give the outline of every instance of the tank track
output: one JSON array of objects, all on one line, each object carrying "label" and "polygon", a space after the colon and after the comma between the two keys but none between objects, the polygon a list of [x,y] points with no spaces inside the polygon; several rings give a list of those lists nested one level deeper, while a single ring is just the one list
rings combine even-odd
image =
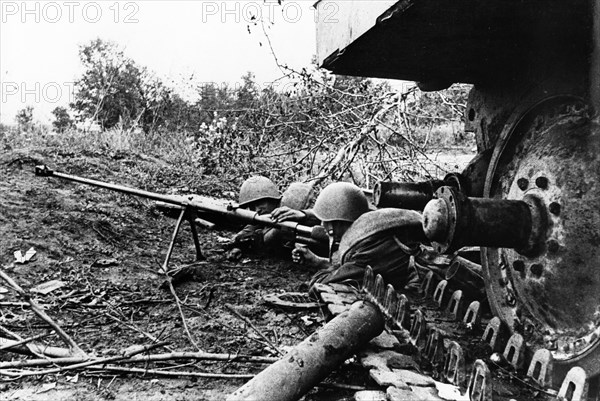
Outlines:
[{"label": "tank track", "polygon": [[[387,340],[377,339],[370,343],[395,343],[388,338],[393,337],[398,341],[391,347],[379,347],[378,351],[370,351],[361,358],[363,366],[370,369],[369,374],[381,386],[386,388],[387,400],[449,399],[478,401],[509,401],[550,400],[587,401],[598,400],[598,378],[590,378],[584,369],[576,366],[571,368],[566,375],[558,380],[553,376],[552,355],[548,349],[530,349],[520,334],[510,334],[509,328],[498,318],[490,314],[486,299],[470,300],[456,283],[445,280],[437,281],[433,272],[429,272],[423,281],[419,295],[399,293],[379,275],[374,275],[371,269],[367,267],[362,286],[359,290],[344,284],[316,285],[314,290],[331,315],[336,315],[346,310],[352,302],[362,299],[377,305],[386,319],[386,330],[382,336],[387,336]],[[419,365],[418,369],[437,382],[452,384],[456,392],[453,398],[440,397],[429,387],[424,396],[421,386],[407,386],[410,382],[403,381],[407,371],[388,368],[391,355],[410,357]],[[397,381],[391,377],[394,373],[398,374]],[[399,351],[391,354],[390,348]],[[380,361],[373,363],[374,358]]]}]

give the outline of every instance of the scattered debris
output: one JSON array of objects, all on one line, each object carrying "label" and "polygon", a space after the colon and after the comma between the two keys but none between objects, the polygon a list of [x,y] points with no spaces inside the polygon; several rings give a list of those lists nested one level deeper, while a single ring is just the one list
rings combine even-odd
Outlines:
[{"label": "scattered debris", "polygon": [[439,397],[445,400],[454,401],[469,401],[469,397],[468,394],[461,394],[460,388],[456,386],[451,384],[441,383],[436,381],[435,384]]},{"label": "scattered debris", "polygon": [[356,393],[355,392],[354,399],[356,401],[387,401],[387,397],[385,392],[377,390],[367,390],[363,391],[360,391]]},{"label": "scattered debris", "polygon": [[58,266],[59,265],[70,263],[74,261],[74,258],[72,257],[67,257],[62,261],[58,262]]},{"label": "scattered debris", "polygon": [[66,380],[71,383],[78,383],[79,379],[79,373],[78,373],[73,376],[70,376],[66,375]]},{"label": "scattered debris", "polygon": [[52,280],[38,285],[30,289],[31,292],[38,293],[44,295],[45,295],[62,287],[66,285],[66,283],[62,281],[58,280]]},{"label": "scattered debris", "polygon": [[24,264],[28,262],[34,257],[36,253],[35,249],[32,246],[30,249],[26,251],[25,255],[22,254],[21,250],[14,251],[15,263],[20,264]]},{"label": "scattered debris", "polygon": [[371,340],[371,344],[379,348],[384,349],[394,349],[401,345],[400,344],[397,338],[393,335],[385,331],[378,336]]},{"label": "scattered debris", "polygon": [[242,255],[242,251],[238,248],[234,248],[230,250],[227,255],[227,259],[231,261],[237,261],[241,259]]},{"label": "scattered debris", "polygon": [[108,267],[115,266],[119,264],[119,261],[115,259],[101,259],[94,262],[93,261],[92,267]]},{"label": "scattered debris", "polygon": [[[178,269],[174,273],[169,273],[171,277],[171,282],[173,286],[177,286],[180,284],[187,282],[201,282],[206,281],[202,273],[202,267],[199,263],[195,263],[190,265],[184,266]],[[160,286],[160,289],[165,290],[169,290],[169,285],[168,281],[164,281]]]},{"label": "scattered debris", "polygon": [[322,323],[323,321],[323,319],[319,317],[309,316],[301,316],[300,318],[307,327],[310,327],[316,324]]},{"label": "scattered debris", "polygon": [[271,305],[294,309],[314,309],[320,307],[320,303],[311,298],[308,294],[299,292],[286,292],[282,293],[278,293],[268,294],[263,297],[263,300],[267,303]]},{"label": "scattered debris", "polygon": [[13,279],[0,269],[0,278],[6,282],[11,287],[23,298],[30,304],[31,310],[43,320],[51,326],[54,330],[69,347],[72,352],[77,355],[86,355],[85,353],[75,342],[39,305],[32,299],[28,295]]},{"label": "scattered debris", "polygon": [[423,399],[418,396],[409,389],[406,389],[394,387],[388,387],[386,391],[387,395],[389,401],[422,401]]},{"label": "scattered debris", "polygon": [[57,384],[57,382],[53,382],[51,383],[46,383],[42,384],[41,389],[36,392],[38,394],[50,391],[51,390],[56,388]]},{"label": "scattered debris", "polygon": [[276,353],[282,356],[285,354],[268,338],[247,318],[239,313],[232,305],[226,304],[225,307],[228,310],[251,327]]}]

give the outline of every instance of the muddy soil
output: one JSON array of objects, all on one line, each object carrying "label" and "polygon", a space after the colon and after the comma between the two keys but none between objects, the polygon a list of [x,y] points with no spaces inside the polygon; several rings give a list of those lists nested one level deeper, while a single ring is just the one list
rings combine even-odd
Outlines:
[{"label": "muddy soil", "polygon": [[[86,353],[99,356],[113,356],[134,345],[149,345],[152,338],[168,342],[167,346],[152,353],[197,350],[186,334],[178,309],[170,292],[159,287],[165,279],[158,273],[170,242],[175,220],[163,215],[152,201],[53,178],[35,177],[34,165],[46,164],[58,171],[163,193],[191,193],[232,198],[231,186],[199,177],[183,180],[177,170],[156,159],[142,155],[114,155],[62,153],[46,148],[4,152],[0,157],[0,263],[3,270],[26,290],[51,280],[61,280],[65,285],[45,295],[37,293],[32,296]],[[323,322],[320,310],[286,310],[264,303],[263,296],[273,293],[301,290],[311,274],[285,258],[246,253],[237,261],[228,260],[223,244],[236,227],[228,226],[209,230],[199,229],[200,243],[206,260],[195,264],[198,273],[176,287],[185,319],[194,341],[201,351],[261,356],[277,356],[269,344],[231,310],[228,305],[249,320],[265,337],[282,349],[300,342]],[[125,374],[91,369],[17,378],[0,377],[0,398],[6,400],[222,400],[248,379],[165,378],[148,374]],[[0,326],[24,338],[51,332],[49,326],[35,315],[13,291],[3,291],[0,295]],[[148,365],[147,368],[226,374],[252,374],[264,369],[264,364],[199,361],[195,363],[173,361]],[[185,224],[176,242],[170,268],[194,263],[195,253],[189,228]],[[314,390],[305,400],[343,399],[352,394],[337,390]],[[15,263],[14,251],[26,251],[33,247],[37,254],[26,264]],[[57,336],[51,335],[36,342],[57,347],[66,347]],[[0,350],[0,362],[31,358]],[[342,373],[333,379],[342,383],[349,376]],[[347,384],[365,384],[347,379]]]}]

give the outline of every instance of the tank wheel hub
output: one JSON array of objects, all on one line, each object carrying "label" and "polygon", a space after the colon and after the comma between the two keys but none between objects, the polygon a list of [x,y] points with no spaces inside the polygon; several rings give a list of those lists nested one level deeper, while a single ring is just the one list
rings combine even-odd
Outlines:
[{"label": "tank wheel hub", "polygon": [[598,266],[600,257],[600,126],[589,119],[586,107],[581,99],[571,96],[561,96],[545,100],[521,115],[508,131],[504,132],[497,144],[490,165],[486,181],[486,196],[492,199],[534,201],[542,206],[531,210],[544,214],[535,218],[546,222],[537,251],[528,253],[509,248],[486,248],[482,251],[484,273],[490,303],[497,315],[525,337],[530,343],[551,349],[558,364],[579,364],[595,374],[600,373],[600,270]]}]

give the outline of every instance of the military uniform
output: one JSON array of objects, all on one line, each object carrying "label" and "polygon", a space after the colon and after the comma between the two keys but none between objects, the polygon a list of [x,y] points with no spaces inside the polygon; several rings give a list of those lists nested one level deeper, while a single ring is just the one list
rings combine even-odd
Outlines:
[{"label": "military uniform", "polygon": [[415,289],[420,283],[419,275],[411,261],[411,256],[419,252],[419,244],[407,245],[412,232],[421,228],[420,215],[415,212],[398,209],[382,209],[366,213],[356,220],[341,240],[337,258],[333,258],[331,269],[318,271],[313,277],[310,284],[316,283],[353,282],[357,285],[361,283],[367,266],[371,267],[375,274],[381,274],[385,282],[392,285],[397,289]]},{"label": "military uniform", "polygon": [[371,212],[365,195],[357,186],[347,183],[333,183],[323,190],[315,202],[314,214],[330,228],[328,232],[333,246],[337,235],[341,234],[337,256],[330,257],[330,266],[320,270],[312,277],[311,284],[318,282],[322,283],[347,282],[361,283],[367,266],[371,267],[376,274],[381,274],[385,282],[393,285],[396,289],[415,288],[420,282],[418,274],[411,262],[411,256],[419,250],[418,242],[423,238],[421,216],[418,212],[400,209],[381,209]]},{"label": "military uniform", "polygon": [[[280,196],[276,186],[267,177],[255,176],[245,181],[240,190],[239,203],[240,207],[247,207],[254,202],[264,199],[271,199],[277,201],[276,206],[286,206],[292,209],[304,211],[304,213],[304,218],[297,221],[301,224],[311,226],[320,224],[320,222],[307,208],[312,200],[312,185],[301,183],[292,183],[288,189]],[[289,247],[286,239],[279,229],[275,228],[256,225],[246,225],[234,238],[234,242],[237,247],[243,250],[264,251],[270,253],[289,253]],[[272,210],[264,211],[270,213]]]}]

